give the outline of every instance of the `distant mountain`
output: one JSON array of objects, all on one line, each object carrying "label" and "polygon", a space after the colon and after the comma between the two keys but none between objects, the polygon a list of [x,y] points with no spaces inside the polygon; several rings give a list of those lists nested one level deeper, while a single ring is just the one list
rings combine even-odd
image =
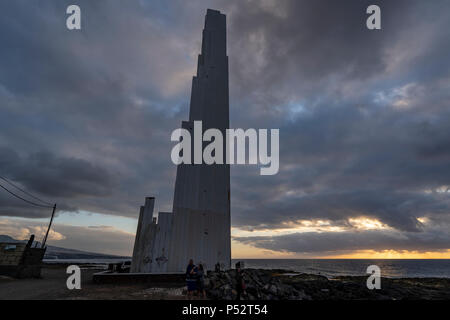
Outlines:
[{"label": "distant mountain", "polygon": [[7,235],[0,235],[0,242],[21,242],[23,241],[16,240],[13,238]]},{"label": "distant mountain", "polygon": [[[47,246],[46,255],[45,253],[44,259],[126,259],[131,257],[127,257],[96,253],[88,252],[79,250],[63,248],[54,246]],[[17,240],[7,235],[0,235],[0,242],[27,242],[27,240]],[[40,243],[35,241],[33,244],[34,247],[37,244],[39,247]]]}]

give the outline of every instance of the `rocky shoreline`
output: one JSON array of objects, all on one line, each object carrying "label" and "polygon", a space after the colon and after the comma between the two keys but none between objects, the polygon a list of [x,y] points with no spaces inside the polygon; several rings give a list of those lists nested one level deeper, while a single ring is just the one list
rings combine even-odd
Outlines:
[{"label": "rocky shoreline", "polygon": [[[367,276],[344,276],[329,278],[319,275],[299,274],[286,270],[244,269],[244,276],[246,287],[246,294],[244,299],[249,300],[404,300],[446,300],[450,299],[450,278],[402,278],[398,279],[386,278],[381,278],[381,290],[369,290],[366,285]],[[209,272],[205,282],[205,287],[208,298],[214,300],[234,300],[236,296],[235,285],[236,287],[235,270],[230,270],[225,272]]]},{"label": "rocky shoreline", "polygon": [[[287,270],[244,269],[244,276],[247,288],[247,294],[242,299],[247,300],[405,300],[450,300],[450,278],[411,278],[397,279],[381,278],[381,290],[368,290],[366,286],[367,277],[338,277],[330,279],[320,275],[302,274],[297,274]],[[167,285],[143,283],[115,284],[98,284],[92,281],[93,274],[102,270],[91,268],[82,268],[81,284],[82,290],[68,290],[66,286],[67,276],[65,265],[47,265],[42,269],[42,279],[15,279],[7,277],[0,277],[0,299],[36,299],[40,300],[67,299],[135,300],[187,300],[185,282]],[[224,272],[208,272],[208,276],[205,280],[207,299],[214,300],[232,300],[236,299],[235,282],[235,270]],[[196,295],[195,300],[204,299]]]}]

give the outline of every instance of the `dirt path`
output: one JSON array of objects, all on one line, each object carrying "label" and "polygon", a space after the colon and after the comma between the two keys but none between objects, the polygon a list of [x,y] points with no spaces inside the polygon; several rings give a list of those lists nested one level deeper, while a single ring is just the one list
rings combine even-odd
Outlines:
[{"label": "dirt path", "polygon": [[99,285],[92,282],[92,275],[100,270],[84,269],[81,270],[81,290],[69,290],[66,286],[67,275],[65,268],[59,267],[47,267],[42,270],[42,279],[16,279],[0,277],[0,300],[44,299],[144,299],[146,300],[185,299],[182,292],[183,288],[149,288],[143,285],[118,286],[114,285]]}]

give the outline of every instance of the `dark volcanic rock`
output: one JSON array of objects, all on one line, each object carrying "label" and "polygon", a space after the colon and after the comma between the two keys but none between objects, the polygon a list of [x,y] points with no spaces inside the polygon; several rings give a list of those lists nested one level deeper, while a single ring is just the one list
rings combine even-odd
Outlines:
[{"label": "dark volcanic rock", "polygon": [[[243,272],[246,285],[246,291],[242,298],[248,300],[369,300],[425,299],[450,299],[450,278],[409,278],[399,279],[381,278],[381,290],[369,290],[366,285],[367,277],[348,276],[329,279],[321,275],[303,274],[296,274],[286,270],[245,269]],[[236,270],[231,270],[224,272],[209,272],[205,282],[207,294],[210,299],[231,300],[236,298]]]}]

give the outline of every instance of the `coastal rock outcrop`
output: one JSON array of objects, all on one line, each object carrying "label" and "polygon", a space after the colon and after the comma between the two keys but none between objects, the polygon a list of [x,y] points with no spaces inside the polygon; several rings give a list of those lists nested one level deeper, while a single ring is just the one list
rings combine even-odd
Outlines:
[{"label": "coastal rock outcrop", "polygon": [[[404,278],[400,279],[382,278],[380,290],[369,290],[366,285],[367,276],[345,276],[330,278],[320,275],[296,273],[286,270],[244,269],[243,275],[246,286],[246,292],[241,299],[250,300],[370,300],[428,299],[450,299],[450,278]],[[236,300],[236,270],[229,270],[222,272],[209,272],[205,281],[205,287],[208,299],[216,300]]]},{"label": "coastal rock outcrop", "polygon": [[[246,289],[243,298],[247,300],[301,300],[305,299],[309,300],[310,298],[302,289],[298,289],[291,285],[283,283],[282,278],[274,275],[274,270],[266,270],[248,269],[244,271],[244,280],[246,284]],[[209,272],[205,284],[208,297],[211,299],[232,300],[236,298],[236,270],[230,270],[225,272]]]}]

